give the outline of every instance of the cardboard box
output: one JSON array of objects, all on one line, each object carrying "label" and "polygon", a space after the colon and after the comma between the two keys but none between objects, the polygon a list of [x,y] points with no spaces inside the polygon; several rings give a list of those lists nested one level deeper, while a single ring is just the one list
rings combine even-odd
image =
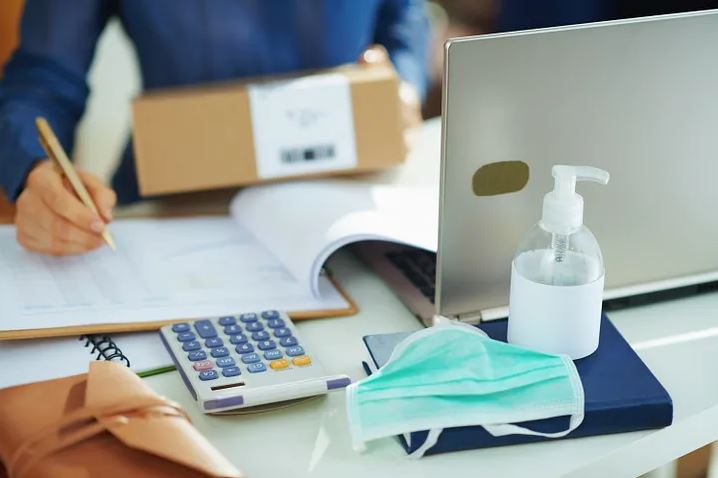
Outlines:
[{"label": "cardboard box", "polygon": [[151,92],[137,98],[133,103],[134,131],[133,141],[140,192],[144,196],[245,185],[296,177],[313,177],[383,169],[400,164],[406,153],[403,139],[397,75],[391,67],[346,66],[309,75],[269,79],[261,79]]}]

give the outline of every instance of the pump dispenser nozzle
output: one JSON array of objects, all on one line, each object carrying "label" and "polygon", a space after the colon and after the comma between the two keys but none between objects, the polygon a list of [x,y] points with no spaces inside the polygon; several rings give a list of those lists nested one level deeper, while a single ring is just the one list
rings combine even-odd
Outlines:
[{"label": "pump dispenser nozzle", "polygon": [[555,180],[554,190],[546,194],[544,198],[541,226],[552,235],[552,247],[555,251],[554,260],[562,263],[568,246],[568,235],[575,231],[583,225],[584,198],[575,192],[576,181],[591,181],[604,185],[608,183],[610,177],[608,172],[598,168],[586,166],[553,165],[552,174]]},{"label": "pump dispenser nozzle", "polygon": [[586,166],[553,165],[552,174],[555,179],[554,190],[545,195],[543,206],[542,225],[547,231],[557,234],[569,234],[583,224],[583,198],[575,192],[576,181],[591,181],[606,185],[609,180],[609,173],[597,168]]}]

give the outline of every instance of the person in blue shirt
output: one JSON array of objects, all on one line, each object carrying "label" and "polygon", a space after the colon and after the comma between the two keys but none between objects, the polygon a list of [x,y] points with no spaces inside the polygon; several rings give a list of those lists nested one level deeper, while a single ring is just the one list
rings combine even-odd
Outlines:
[{"label": "person in blue shirt", "polygon": [[83,113],[89,92],[86,79],[98,39],[109,18],[117,15],[136,50],[144,89],[164,88],[261,75],[268,75],[334,66],[363,58],[366,62],[391,60],[403,81],[401,97],[406,107],[405,115],[418,117],[419,100],[426,88],[426,60],[429,32],[422,0],[72,0],[27,0],[21,24],[20,44],[5,67],[0,86],[0,186],[11,201],[16,201],[16,227],[18,240],[26,249],[56,255],[75,254],[95,249],[103,243],[100,234],[111,219],[115,202],[126,203],[139,199],[131,147],[127,146],[109,187],[88,172],[79,172],[99,208],[101,217],[94,216],[65,186],[63,179],[46,158],[37,138],[33,120],[39,115],[47,118],[66,150],[71,151],[75,129]]}]

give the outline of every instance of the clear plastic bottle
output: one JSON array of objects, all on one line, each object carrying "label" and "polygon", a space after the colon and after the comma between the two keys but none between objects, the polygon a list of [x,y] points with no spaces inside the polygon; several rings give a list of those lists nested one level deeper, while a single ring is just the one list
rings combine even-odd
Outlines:
[{"label": "clear plastic bottle", "polygon": [[510,343],[549,353],[567,354],[574,360],[594,353],[598,346],[605,271],[600,247],[593,234],[583,223],[583,198],[575,192],[576,180],[586,180],[607,184],[609,177],[608,173],[597,168],[556,165],[552,170],[555,181],[554,190],[545,196],[542,219],[521,242],[512,262],[508,339]]}]

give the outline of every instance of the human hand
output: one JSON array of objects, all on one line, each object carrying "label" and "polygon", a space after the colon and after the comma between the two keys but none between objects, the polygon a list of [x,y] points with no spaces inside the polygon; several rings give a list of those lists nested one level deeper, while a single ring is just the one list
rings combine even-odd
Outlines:
[{"label": "human hand", "polygon": [[24,189],[16,201],[15,225],[18,242],[28,250],[58,256],[83,253],[98,248],[103,242],[101,235],[106,225],[112,218],[112,211],[116,202],[116,196],[113,190],[104,185],[100,179],[90,173],[77,169],[78,174],[98,208],[100,216],[95,214],[77,198],[68,182],[49,160],[43,160],[35,165],[28,175]]},{"label": "human hand", "polygon": [[[402,123],[404,128],[404,141],[408,152],[412,147],[416,142],[418,134],[418,128],[422,122],[420,97],[416,88],[408,82],[402,81],[399,87],[399,95],[401,106]],[[359,64],[370,65],[391,65],[391,61],[385,48],[381,45],[372,45],[363,52],[358,61]]]}]

